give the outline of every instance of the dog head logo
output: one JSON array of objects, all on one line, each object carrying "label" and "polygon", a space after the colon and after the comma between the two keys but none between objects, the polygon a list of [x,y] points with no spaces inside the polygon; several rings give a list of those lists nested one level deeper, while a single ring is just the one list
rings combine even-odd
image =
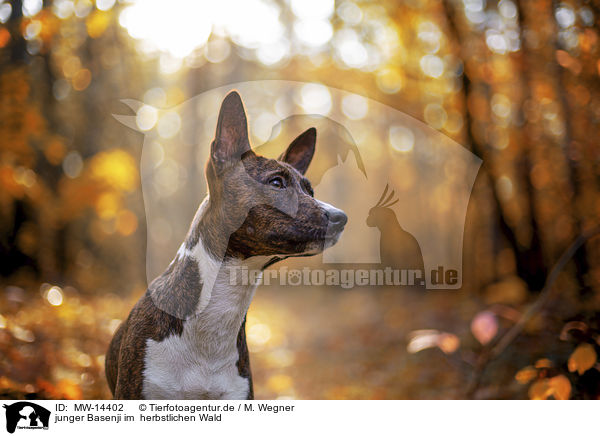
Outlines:
[{"label": "dog head logo", "polygon": [[16,429],[48,429],[50,416],[51,412],[43,407],[34,403],[22,401],[8,405],[4,405],[6,417],[6,428],[9,433],[14,433]]}]

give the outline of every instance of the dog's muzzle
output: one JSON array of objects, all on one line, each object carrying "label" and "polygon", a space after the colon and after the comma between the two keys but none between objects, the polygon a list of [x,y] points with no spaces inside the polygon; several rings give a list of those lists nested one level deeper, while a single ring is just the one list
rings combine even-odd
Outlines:
[{"label": "dog's muzzle", "polygon": [[328,222],[326,235],[326,239],[339,237],[344,228],[344,227],[348,220],[347,216],[342,210],[338,209],[331,205],[327,203],[317,200],[318,204],[324,211],[328,219]]}]

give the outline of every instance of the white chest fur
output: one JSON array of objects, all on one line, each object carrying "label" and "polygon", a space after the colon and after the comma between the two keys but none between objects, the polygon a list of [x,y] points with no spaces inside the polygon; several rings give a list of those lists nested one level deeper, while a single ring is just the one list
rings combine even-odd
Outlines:
[{"label": "white chest fur", "polygon": [[247,399],[249,388],[249,380],[240,376],[236,364],[238,358],[237,349],[233,348],[230,352],[213,356],[204,356],[194,340],[190,340],[189,334],[184,333],[180,336],[171,336],[160,342],[148,339],[146,346],[146,352],[143,391],[144,398],[149,399]]},{"label": "white chest fur", "polygon": [[[152,339],[146,341],[145,367],[143,377],[143,396],[147,399],[246,399],[249,391],[249,380],[240,376],[237,364],[240,357],[237,347],[237,337],[242,323],[256,289],[255,285],[231,286],[227,275],[221,271],[214,283],[205,307],[194,316],[183,323],[183,330],[181,335],[174,334],[159,342]],[[199,307],[204,303],[200,302]]]}]

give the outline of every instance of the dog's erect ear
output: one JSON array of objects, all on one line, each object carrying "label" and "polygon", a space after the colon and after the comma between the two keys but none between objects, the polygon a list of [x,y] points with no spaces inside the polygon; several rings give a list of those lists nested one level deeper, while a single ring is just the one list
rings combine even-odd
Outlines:
[{"label": "dog's erect ear", "polygon": [[312,159],[315,151],[316,141],[316,129],[311,127],[300,135],[289,145],[287,149],[278,159],[291,165],[302,174],[305,174]]},{"label": "dog's erect ear", "polygon": [[251,150],[249,142],[247,122],[246,115],[240,95],[235,91],[231,91],[225,98],[222,103],[219,114],[216,131],[215,138],[211,145],[211,159],[218,172],[229,164],[237,162],[241,159],[242,154]]}]

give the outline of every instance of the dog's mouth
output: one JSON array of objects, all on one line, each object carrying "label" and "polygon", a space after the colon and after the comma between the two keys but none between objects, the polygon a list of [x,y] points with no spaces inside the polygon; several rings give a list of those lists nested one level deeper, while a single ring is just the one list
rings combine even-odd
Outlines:
[{"label": "dog's mouth", "polygon": [[337,243],[341,236],[343,232],[343,229],[330,236],[326,236],[324,240],[326,244],[329,244],[326,248]]},{"label": "dog's mouth", "polygon": [[336,244],[339,240],[343,232],[343,227],[342,229],[338,231],[334,234],[326,237],[324,240],[324,245],[323,250],[324,250],[331,247]]},{"label": "dog's mouth", "polygon": [[335,229],[329,228],[325,231],[319,231],[319,237],[310,239],[303,242],[303,244],[298,244],[298,246],[303,246],[303,250],[296,254],[296,256],[309,256],[319,254],[336,244],[339,240],[343,232],[344,228],[343,226]]},{"label": "dog's mouth", "polygon": [[[338,225],[334,225],[328,224],[327,226],[321,227],[315,227],[305,235],[304,242],[307,243],[324,243],[333,245],[338,241],[342,234],[345,228],[345,224]],[[327,247],[331,245],[327,245]]]},{"label": "dog's mouth", "polygon": [[345,229],[346,222],[342,222],[344,223],[330,224],[328,225],[327,229],[324,240],[332,245],[338,242]]}]

